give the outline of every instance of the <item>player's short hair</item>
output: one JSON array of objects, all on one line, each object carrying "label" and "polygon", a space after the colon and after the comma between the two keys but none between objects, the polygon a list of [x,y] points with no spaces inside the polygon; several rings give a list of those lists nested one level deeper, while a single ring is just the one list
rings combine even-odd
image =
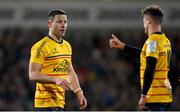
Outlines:
[{"label": "player's short hair", "polygon": [[146,15],[150,16],[152,19],[160,24],[162,23],[163,19],[164,13],[160,7],[161,6],[155,5],[151,5],[142,10],[142,14],[143,16]]},{"label": "player's short hair", "polygon": [[53,20],[56,14],[57,15],[66,15],[65,11],[57,9],[54,10],[50,11],[52,12],[49,12],[48,16],[48,20]]}]

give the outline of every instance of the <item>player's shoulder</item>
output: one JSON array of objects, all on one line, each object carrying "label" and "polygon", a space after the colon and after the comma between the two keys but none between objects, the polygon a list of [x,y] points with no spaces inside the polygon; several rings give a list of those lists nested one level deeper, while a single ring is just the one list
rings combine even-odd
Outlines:
[{"label": "player's shoulder", "polygon": [[162,39],[166,39],[166,37],[164,33],[160,34],[151,34],[147,40],[150,41],[162,41]]},{"label": "player's shoulder", "polygon": [[67,41],[64,39],[63,40],[63,44],[67,44],[65,45],[70,46],[72,45]]},{"label": "player's shoulder", "polygon": [[37,48],[41,47],[41,48],[45,46],[48,42],[48,37],[46,35],[45,37],[35,43],[32,47],[33,48]]},{"label": "player's shoulder", "polygon": [[151,34],[148,39],[148,40],[157,39],[159,38],[159,35],[155,34]]},{"label": "player's shoulder", "polygon": [[160,32],[152,34],[148,37],[151,39],[160,39],[165,37],[166,39],[166,35],[164,33]]}]

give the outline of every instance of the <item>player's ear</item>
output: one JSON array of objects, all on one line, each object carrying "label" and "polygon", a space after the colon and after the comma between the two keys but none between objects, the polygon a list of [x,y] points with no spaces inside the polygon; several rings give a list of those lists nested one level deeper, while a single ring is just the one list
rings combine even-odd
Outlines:
[{"label": "player's ear", "polygon": [[149,24],[153,21],[151,17],[148,17],[147,20],[148,25]]},{"label": "player's ear", "polygon": [[51,20],[48,20],[48,26],[50,29],[52,25],[50,24],[52,24]]},{"label": "player's ear", "polygon": [[148,16],[147,20],[147,24],[150,24],[150,18]]},{"label": "player's ear", "polygon": [[147,20],[147,23],[150,24],[150,22],[151,21]]}]

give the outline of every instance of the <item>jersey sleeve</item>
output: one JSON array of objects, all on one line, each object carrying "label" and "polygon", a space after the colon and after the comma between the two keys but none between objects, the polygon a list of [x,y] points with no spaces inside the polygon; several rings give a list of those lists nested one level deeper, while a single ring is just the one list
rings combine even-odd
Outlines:
[{"label": "jersey sleeve", "polygon": [[148,39],[146,42],[146,57],[153,57],[158,58],[159,52],[159,44],[157,40],[155,39]]},{"label": "jersey sleeve", "polygon": [[39,64],[43,64],[46,56],[45,55],[45,50],[43,42],[42,44],[38,45],[40,44],[35,44],[31,49],[31,53],[30,62],[39,63]]},{"label": "jersey sleeve", "polygon": [[70,64],[72,63],[72,48],[70,44],[68,43],[69,54],[71,55]]}]

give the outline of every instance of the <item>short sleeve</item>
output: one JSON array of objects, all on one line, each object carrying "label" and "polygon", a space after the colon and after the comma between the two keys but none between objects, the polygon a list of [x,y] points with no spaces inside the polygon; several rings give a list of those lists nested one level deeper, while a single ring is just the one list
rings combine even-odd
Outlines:
[{"label": "short sleeve", "polygon": [[147,46],[146,51],[146,57],[150,57],[148,56],[158,58],[159,52],[158,41],[154,40],[147,40],[146,43],[146,48]]},{"label": "short sleeve", "polygon": [[69,55],[71,55],[70,62],[71,64],[72,62],[72,48],[70,44],[68,42],[67,46],[68,46]]},{"label": "short sleeve", "polygon": [[32,47],[31,52],[30,62],[39,63],[39,64],[43,64],[45,59],[45,51],[43,46],[41,44],[40,46],[36,45]]}]

